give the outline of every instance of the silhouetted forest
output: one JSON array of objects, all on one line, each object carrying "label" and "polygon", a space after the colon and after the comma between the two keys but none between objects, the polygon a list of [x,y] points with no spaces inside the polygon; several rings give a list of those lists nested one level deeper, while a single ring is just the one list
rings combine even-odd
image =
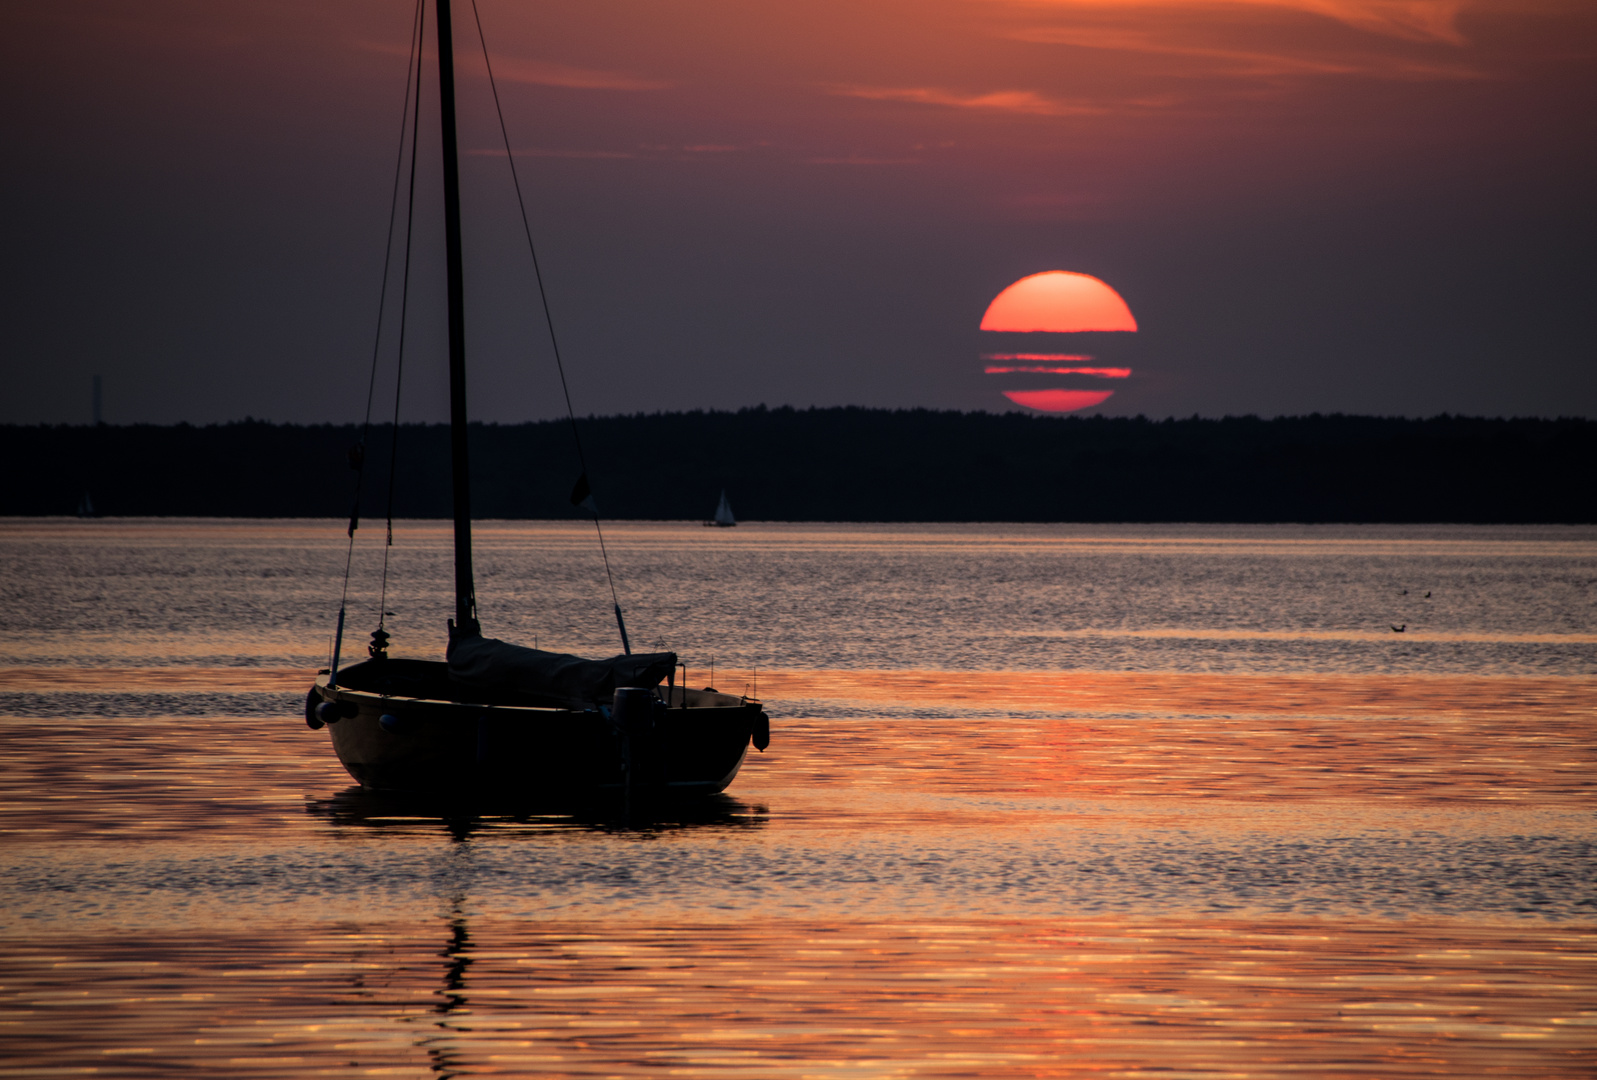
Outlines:
[{"label": "silhouetted forest", "polygon": [[[1592,523],[1597,514],[1597,422],[1583,419],[1385,418],[1346,416],[1162,420],[847,408],[759,409],[588,418],[578,421],[593,492],[605,518],[703,520],[725,488],[739,519],[807,521],[1059,521]],[[358,425],[284,425],[249,420],[213,426],[0,426],[0,512],[9,515],[72,515],[85,490],[103,515],[341,517],[350,511],[356,479],[348,454],[362,436]],[[567,421],[471,427],[474,516],[481,518],[567,518],[579,515],[568,499],[580,471]],[[448,433],[440,424],[400,426],[393,513],[401,518],[450,516]],[[363,517],[384,516],[393,428],[372,427],[366,440]]]}]

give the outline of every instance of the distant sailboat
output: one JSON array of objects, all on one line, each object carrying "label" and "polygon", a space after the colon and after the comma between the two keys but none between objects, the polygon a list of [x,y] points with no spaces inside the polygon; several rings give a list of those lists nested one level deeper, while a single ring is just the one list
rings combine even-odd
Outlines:
[{"label": "distant sailboat", "polygon": [[732,512],[724,488],[720,496],[720,500],[712,520],[704,523],[706,526],[723,527],[735,527],[737,523]]},{"label": "distant sailboat", "polygon": [[85,491],[80,500],[77,510],[77,516],[84,519],[95,518],[99,516],[93,505],[89,492]]}]

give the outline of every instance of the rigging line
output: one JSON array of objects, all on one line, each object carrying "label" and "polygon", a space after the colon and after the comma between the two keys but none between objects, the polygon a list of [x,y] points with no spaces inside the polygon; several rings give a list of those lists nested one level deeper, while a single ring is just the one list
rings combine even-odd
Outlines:
[{"label": "rigging line", "polygon": [[374,393],[383,315],[386,301],[386,291],[392,263],[392,247],[397,214],[397,201],[403,170],[407,123],[413,85],[419,98],[420,65],[417,60],[420,44],[418,39],[422,31],[424,0],[417,0],[412,29],[410,59],[407,65],[407,77],[394,180],[392,188],[385,261],[378,315],[378,335],[374,345],[362,437],[363,445],[369,432]]},{"label": "rigging line", "polygon": [[[369,373],[368,392],[360,440],[352,455],[351,464],[356,467],[357,477],[353,503],[347,532],[346,563],[342,585],[338,624],[330,670],[335,680],[347,604],[348,588],[351,574],[354,539],[359,523],[359,515],[364,483],[365,446],[368,441],[386,303],[387,290],[391,268],[399,186],[403,171],[406,131],[412,88],[413,65],[419,74],[419,64],[413,64],[419,53],[419,35],[421,30],[424,0],[417,0],[410,36],[410,58],[407,62],[407,79],[402,104],[400,135],[391,198],[373,350]],[[419,83],[416,87],[419,98]]]},{"label": "rigging line", "polygon": [[346,600],[354,535],[358,525],[358,513],[364,478],[364,448],[368,440],[386,304],[387,288],[393,260],[392,255],[399,189],[403,171],[407,124],[413,85],[413,75],[419,75],[419,65],[416,61],[420,45],[418,38],[421,30],[423,0],[417,0],[410,36],[410,57],[407,63],[407,80],[404,94],[394,179],[391,190],[390,213],[385,244],[385,257],[379,295],[379,304],[369,376],[368,391],[360,442],[360,457],[355,463],[357,467],[357,481],[354,506],[349,527],[349,550],[346,555],[344,590]]},{"label": "rigging line", "polygon": [[[471,0],[472,11],[482,47],[486,69],[498,120],[532,262],[541,302],[559,375],[571,429],[583,479],[587,476],[585,459],[545,287],[511,146],[476,0]],[[596,504],[594,508],[592,512],[618,625],[626,652],[631,654]]]},{"label": "rigging line", "polygon": [[[408,306],[416,185],[417,163],[419,156],[419,114],[420,110],[422,50],[418,48],[415,55],[416,92],[413,103],[411,142],[411,154],[401,292],[401,299],[394,407],[392,423],[390,457],[386,511],[386,537],[383,560],[377,634],[384,631],[386,616],[386,595],[391,549],[393,545],[393,510],[399,439],[399,425],[404,353],[408,320]],[[424,18],[420,18],[421,29],[417,39],[424,38],[425,30]],[[418,11],[424,13],[425,0],[418,0]],[[374,634],[374,642],[382,640]]]}]

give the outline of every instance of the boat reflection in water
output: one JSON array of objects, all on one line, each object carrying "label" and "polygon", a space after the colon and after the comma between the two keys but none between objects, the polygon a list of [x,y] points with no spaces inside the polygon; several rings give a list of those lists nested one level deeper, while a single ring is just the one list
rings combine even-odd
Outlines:
[{"label": "boat reflection in water", "polygon": [[[326,798],[306,800],[305,813],[339,829],[374,830],[389,838],[436,838],[441,830],[451,838],[453,851],[465,856],[480,840],[590,833],[628,834],[647,837],[688,831],[745,833],[767,825],[769,809],[723,795],[661,804],[652,810],[605,801],[579,810],[517,807],[486,801],[378,793],[352,786]],[[430,978],[420,973],[433,965],[416,965],[416,938],[428,932],[408,927],[402,936],[411,942],[374,964],[369,934],[356,935],[355,950],[345,959],[351,969],[349,989],[360,1000],[372,993],[372,979],[411,1003],[388,1016],[414,1027],[411,1045],[425,1055],[429,1069],[438,1076],[461,1075],[482,1051],[480,1026],[520,1028],[519,1021],[507,1021],[494,1010],[508,1007],[503,995],[521,996],[552,977],[551,971],[539,969],[504,980],[505,972],[486,972],[489,1012],[475,1010],[470,976],[481,943],[472,935],[470,895],[457,874],[445,875],[453,890],[440,898],[447,906],[439,949],[432,954],[442,970]],[[515,1013],[538,1013],[537,1005],[524,1001],[509,1007]],[[435,986],[425,1006],[417,993],[430,982]]]},{"label": "boat reflection in water", "polygon": [[722,794],[689,801],[644,802],[596,801],[574,807],[558,804],[536,806],[494,799],[375,792],[354,785],[327,798],[306,798],[305,812],[334,826],[376,830],[388,834],[436,836],[441,830],[460,842],[485,832],[497,836],[579,832],[667,833],[691,830],[748,831],[766,826],[769,809]]}]

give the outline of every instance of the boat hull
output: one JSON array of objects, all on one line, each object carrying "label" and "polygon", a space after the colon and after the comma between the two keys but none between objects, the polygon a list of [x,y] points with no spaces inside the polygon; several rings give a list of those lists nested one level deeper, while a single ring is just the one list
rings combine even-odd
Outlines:
[{"label": "boat hull", "polygon": [[[650,723],[627,732],[616,727],[605,712],[531,704],[462,700],[459,692],[434,697],[385,692],[378,677],[385,669],[371,662],[342,671],[336,687],[321,675],[307,697],[306,720],[313,728],[324,722],[338,758],[352,777],[367,790],[389,792],[479,794],[531,803],[550,803],[591,797],[688,798],[719,794],[735,779],[752,739],[764,747],[769,726],[759,702],[709,691],[672,690],[670,704],[655,708]],[[440,683],[447,677],[444,663],[390,660],[382,662],[429,674]]]}]

